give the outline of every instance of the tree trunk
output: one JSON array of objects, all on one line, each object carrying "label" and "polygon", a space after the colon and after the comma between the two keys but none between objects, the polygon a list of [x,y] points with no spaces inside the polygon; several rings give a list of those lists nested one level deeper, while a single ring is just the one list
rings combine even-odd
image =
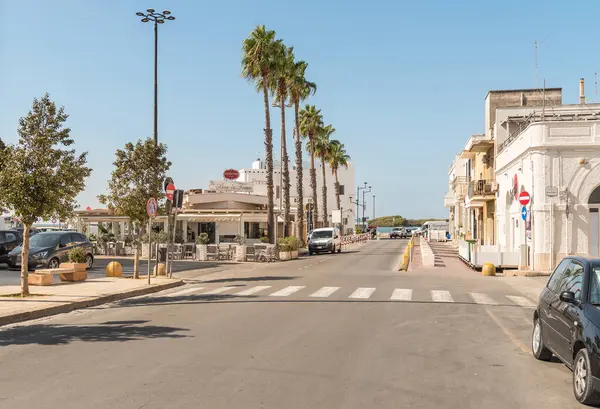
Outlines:
[{"label": "tree trunk", "polygon": [[322,173],[323,186],[322,187],[323,219],[323,227],[329,227],[328,211],[327,206],[327,194],[326,171],[326,163],[325,158],[321,157]]},{"label": "tree trunk", "polygon": [[268,96],[269,91],[268,88],[268,76],[263,74],[263,89],[265,113],[265,157],[267,169],[267,195],[268,201],[267,206],[268,214],[268,218],[267,222],[268,226],[268,232],[269,242],[273,245],[276,241],[274,235],[274,213],[273,180],[273,154],[272,131],[270,124],[269,99]]},{"label": "tree trunk", "polygon": [[299,104],[297,101],[294,106],[295,112],[295,119],[296,139],[295,143],[296,151],[296,165],[297,187],[297,197],[298,203],[297,203],[296,226],[296,232],[298,239],[302,242],[304,242],[304,216],[303,193],[303,165],[302,161],[303,157],[302,148],[302,142],[299,127]]},{"label": "tree trunk", "polygon": [[[137,238],[134,244],[135,246],[134,267],[133,278],[135,279],[139,279],[140,256],[140,252],[142,243],[141,239],[144,233],[145,228],[140,226],[139,233]],[[151,251],[150,248],[149,246],[149,251]]]},{"label": "tree trunk", "polygon": [[309,135],[309,140],[311,148],[310,157],[310,186],[312,190],[312,207],[311,211],[313,222],[313,229],[317,228],[318,224],[318,204],[316,176],[315,161],[314,144],[313,137]]},{"label": "tree trunk", "polygon": [[337,167],[335,170],[334,168],[335,184],[335,188],[336,200],[337,210],[341,210],[340,190],[340,186],[338,176],[338,172]]},{"label": "tree trunk", "polygon": [[23,240],[21,254],[21,296],[24,297],[29,296],[28,275],[28,262],[30,235],[30,227],[28,224],[24,224]]},{"label": "tree trunk", "polygon": [[282,158],[282,164],[283,168],[282,173],[282,187],[284,210],[284,237],[289,236],[290,205],[290,181],[288,161],[287,147],[285,121],[285,99],[280,97],[281,121],[281,136]]}]

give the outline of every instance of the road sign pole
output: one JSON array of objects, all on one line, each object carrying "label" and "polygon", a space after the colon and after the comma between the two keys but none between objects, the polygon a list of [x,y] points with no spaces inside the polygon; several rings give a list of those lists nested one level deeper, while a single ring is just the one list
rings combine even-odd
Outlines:
[{"label": "road sign pole", "polygon": [[148,285],[152,284],[151,283],[151,279],[150,275],[151,271],[151,254],[152,244],[151,240],[152,222],[152,218],[149,218],[148,227],[148,241],[149,245],[148,260]]},{"label": "road sign pole", "polygon": [[[176,206],[175,211],[175,212],[173,220],[173,236],[172,240],[173,246],[175,243],[176,232],[177,226],[177,220],[176,220],[178,209]],[[171,262],[169,265],[169,277],[172,278],[172,268],[174,261],[175,260],[171,260]],[[173,254],[171,249],[171,256]],[[167,254],[167,258],[169,257]]]}]

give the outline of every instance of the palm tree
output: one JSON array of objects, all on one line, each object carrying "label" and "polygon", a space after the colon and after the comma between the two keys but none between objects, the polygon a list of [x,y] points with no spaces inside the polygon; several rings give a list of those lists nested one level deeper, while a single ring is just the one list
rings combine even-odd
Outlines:
[{"label": "palm tree", "polygon": [[300,122],[299,107],[301,102],[316,92],[316,84],[309,81],[305,78],[305,72],[308,66],[307,62],[301,61],[296,61],[294,65],[289,79],[288,88],[290,103],[294,106],[295,120],[295,135],[297,190],[296,231],[298,237],[302,242],[304,238],[304,208],[303,185],[303,165],[302,142],[302,136],[304,133],[300,132]]},{"label": "palm tree", "polygon": [[347,153],[343,144],[338,141],[332,141],[329,160],[330,166],[333,174],[335,178],[335,190],[336,198],[337,210],[341,210],[340,191],[340,186],[338,176],[338,168],[343,167],[348,168],[348,164],[351,158]]},{"label": "palm tree", "polygon": [[312,190],[312,207],[313,228],[316,228],[318,224],[318,214],[317,191],[316,180],[315,157],[314,145],[313,141],[319,132],[323,125],[321,110],[316,109],[315,105],[306,105],[299,114],[300,118],[300,134],[308,138],[309,141],[308,146],[310,154],[310,186]]},{"label": "palm tree", "polygon": [[312,148],[316,155],[320,158],[322,171],[322,198],[323,220],[323,226],[328,227],[327,191],[326,172],[326,165],[329,160],[332,144],[340,143],[337,141],[332,141],[330,138],[335,131],[332,125],[328,125],[321,128],[317,135],[312,141],[313,145]]},{"label": "palm tree", "polygon": [[289,94],[289,85],[293,77],[294,61],[293,47],[287,47],[281,42],[277,54],[275,71],[273,77],[272,89],[275,96],[275,102],[279,105],[281,112],[281,143],[282,177],[282,191],[284,211],[284,235],[286,238],[289,234],[290,206],[290,189],[289,164],[287,149],[286,131],[285,110],[285,104]]},{"label": "palm tree", "polygon": [[263,25],[255,28],[243,42],[242,74],[248,81],[256,84],[257,92],[263,92],[265,116],[265,145],[267,172],[268,221],[268,236],[271,243],[274,243],[274,211],[273,188],[273,153],[272,130],[270,124],[269,99],[269,86],[270,76],[274,70],[278,47],[280,47],[280,41],[275,41],[275,32],[271,30],[266,30],[265,26]]}]

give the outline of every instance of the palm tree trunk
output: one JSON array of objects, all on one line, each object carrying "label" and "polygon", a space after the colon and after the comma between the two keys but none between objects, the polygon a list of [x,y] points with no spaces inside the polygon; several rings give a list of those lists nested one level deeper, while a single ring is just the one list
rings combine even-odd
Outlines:
[{"label": "palm tree trunk", "polygon": [[290,205],[290,183],[286,137],[285,116],[285,101],[282,97],[280,103],[281,115],[281,135],[282,157],[282,163],[283,167],[282,174],[284,214],[284,238],[289,236]]},{"label": "palm tree trunk", "polygon": [[309,135],[309,141],[311,145],[310,162],[310,183],[312,191],[312,207],[311,211],[313,222],[313,229],[317,228],[318,224],[318,211],[316,174],[315,163],[314,144],[313,137]]},{"label": "palm tree trunk", "polygon": [[340,186],[338,176],[338,169],[336,168],[334,169],[335,183],[335,190],[336,198],[337,210],[341,210],[340,190]]},{"label": "palm tree trunk", "polygon": [[298,200],[296,211],[296,235],[301,242],[304,242],[304,216],[303,193],[303,185],[302,142],[299,127],[299,102],[294,103],[296,139],[295,143],[296,151],[296,165],[297,187],[297,202]]},{"label": "palm tree trunk", "polygon": [[28,275],[28,263],[30,235],[30,225],[24,223],[23,240],[21,254],[21,296],[24,297],[29,296]]},{"label": "palm tree trunk", "polygon": [[321,158],[322,176],[323,184],[322,188],[323,218],[323,226],[328,228],[329,224],[327,204],[327,194],[326,171],[326,164],[325,160],[322,156]]},{"label": "palm tree trunk", "polygon": [[268,217],[267,221],[268,227],[268,235],[270,243],[273,244],[276,242],[274,235],[274,213],[273,180],[273,153],[272,130],[270,124],[269,99],[268,96],[269,91],[268,88],[268,80],[267,75],[263,75],[263,89],[265,113],[265,157],[267,169],[267,192],[268,204],[267,202]]}]

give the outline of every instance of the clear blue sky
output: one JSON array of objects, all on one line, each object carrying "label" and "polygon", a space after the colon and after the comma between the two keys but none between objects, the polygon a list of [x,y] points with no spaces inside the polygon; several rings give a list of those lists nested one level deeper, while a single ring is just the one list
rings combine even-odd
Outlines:
[{"label": "clear blue sky", "polygon": [[[65,106],[78,150],[87,150],[93,171],[79,204],[97,206],[96,195],[105,190],[115,150],[128,141],[152,136],[153,26],[139,22],[135,11],[169,8],[177,19],[159,28],[159,140],[168,144],[174,179],[181,188],[204,187],[210,179],[218,178],[225,168],[248,167],[259,151],[264,156],[262,98],[240,75],[241,42],[256,25],[264,24],[295,49],[296,56],[309,62],[308,78],[318,83],[318,94],[309,101],[321,108],[327,123],[332,123],[356,165],[358,182],[369,181],[377,197],[377,215],[400,214],[406,217],[444,217],[443,198],[447,188],[447,172],[452,159],[472,133],[484,132],[484,99],[488,90],[535,87],[534,40],[545,40],[539,48],[540,76],[551,87],[563,87],[564,102],[577,103],[579,77],[586,77],[589,98],[594,100],[594,72],[599,70],[597,2],[520,1],[488,2],[474,1],[295,1],[153,1],[0,0],[0,137],[8,142],[15,142],[18,118],[26,114],[33,98],[48,91],[57,103]],[[273,112],[274,140],[279,136],[278,111]]]}]

